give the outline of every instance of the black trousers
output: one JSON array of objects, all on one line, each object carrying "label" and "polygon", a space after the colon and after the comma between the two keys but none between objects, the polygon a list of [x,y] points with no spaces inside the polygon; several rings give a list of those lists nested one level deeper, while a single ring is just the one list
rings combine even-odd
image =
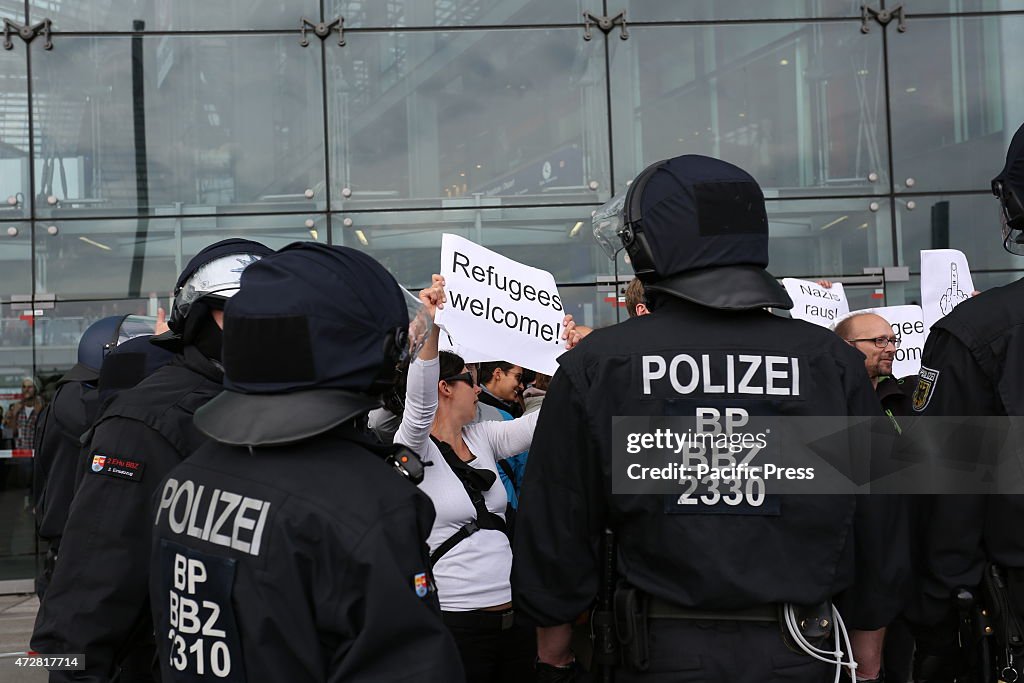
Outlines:
[{"label": "black trousers", "polygon": [[835,667],[792,650],[785,644],[778,623],[712,620],[655,619],[650,621],[650,666],[646,672],[634,672],[623,666],[616,671],[616,683],[800,683],[831,683]]},{"label": "black trousers", "polygon": [[466,683],[529,683],[535,679],[534,667],[536,658],[536,640],[535,629],[516,623],[506,630],[465,626],[451,623],[445,618],[446,623],[456,642],[466,674]]}]

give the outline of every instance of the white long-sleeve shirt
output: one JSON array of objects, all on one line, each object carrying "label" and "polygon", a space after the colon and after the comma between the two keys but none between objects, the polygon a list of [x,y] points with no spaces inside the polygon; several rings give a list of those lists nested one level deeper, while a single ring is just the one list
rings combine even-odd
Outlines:
[{"label": "white long-sleeve shirt", "polygon": [[[429,437],[438,403],[439,360],[424,361],[417,358],[409,367],[404,415],[394,441],[413,449],[427,465],[420,488],[433,500],[437,516],[427,542],[432,552],[477,515],[463,485],[445,461],[440,451]],[[466,611],[501,605],[511,600],[510,576],[512,553],[508,538],[502,531],[482,529],[457,544],[438,561],[433,570],[442,611]],[[539,412],[529,416],[510,421],[473,423],[462,428],[463,437],[475,459],[467,463],[472,467],[496,472],[496,461],[529,449]],[[483,495],[487,509],[503,518],[508,497],[499,478]]]}]

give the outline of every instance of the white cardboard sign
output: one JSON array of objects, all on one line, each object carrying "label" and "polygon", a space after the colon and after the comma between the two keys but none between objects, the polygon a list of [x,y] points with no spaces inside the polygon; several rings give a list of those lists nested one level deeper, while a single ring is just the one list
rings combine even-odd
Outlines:
[{"label": "white cardboard sign", "polygon": [[782,282],[793,301],[794,305],[790,312],[793,318],[804,320],[825,327],[831,327],[840,319],[849,312],[849,306],[842,283],[835,283],[829,290],[811,281],[785,277]]},{"label": "white cardboard sign", "polygon": [[894,334],[901,338],[901,346],[896,350],[892,372],[893,376],[900,378],[918,374],[926,335],[926,329],[923,322],[922,307],[917,305],[897,305],[864,309],[853,312],[849,315],[861,313],[874,313],[885,319],[890,325]]},{"label": "white cardboard sign", "polygon": [[469,348],[460,344],[446,331],[442,330],[439,339],[439,350],[451,352],[456,354],[463,358],[466,363],[475,363],[495,361],[503,359],[493,357],[494,354]]},{"label": "white cardboard sign", "polygon": [[561,333],[565,312],[552,275],[548,272],[519,263],[456,235],[444,234],[442,240],[440,272],[446,279],[447,304],[438,313],[436,321],[470,356],[505,361],[552,376],[557,368],[557,358],[565,351]]},{"label": "white cardboard sign", "polygon": [[969,299],[974,289],[973,282],[966,257],[962,252],[953,249],[921,250],[921,287],[923,319],[926,330],[930,329],[935,322],[952,311],[955,306]]}]

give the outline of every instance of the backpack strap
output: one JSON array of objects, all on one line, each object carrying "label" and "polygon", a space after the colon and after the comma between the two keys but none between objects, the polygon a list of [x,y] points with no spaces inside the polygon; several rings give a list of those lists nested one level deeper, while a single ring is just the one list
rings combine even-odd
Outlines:
[{"label": "backpack strap", "polygon": [[431,568],[435,565],[443,556],[462,541],[482,529],[497,530],[507,533],[506,523],[500,516],[488,510],[483,495],[495,482],[497,475],[492,471],[473,468],[459,458],[450,444],[431,436],[431,439],[440,451],[445,461],[462,484],[476,511],[476,519],[472,520],[443,542],[430,556]]}]

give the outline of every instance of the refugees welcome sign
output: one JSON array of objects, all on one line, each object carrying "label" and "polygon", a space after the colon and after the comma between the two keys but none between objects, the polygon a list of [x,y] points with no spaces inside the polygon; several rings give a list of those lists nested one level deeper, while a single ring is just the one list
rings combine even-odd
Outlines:
[{"label": "refugees welcome sign", "polygon": [[439,312],[436,320],[466,352],[467,356],[507,361],[549,375],[557,369],[556,359],[565,349],[561,338],[564,309],[552,275],[545,271],[521,264],[455,235],[443,234],[440,272],[445,277],[448,302]]}]

